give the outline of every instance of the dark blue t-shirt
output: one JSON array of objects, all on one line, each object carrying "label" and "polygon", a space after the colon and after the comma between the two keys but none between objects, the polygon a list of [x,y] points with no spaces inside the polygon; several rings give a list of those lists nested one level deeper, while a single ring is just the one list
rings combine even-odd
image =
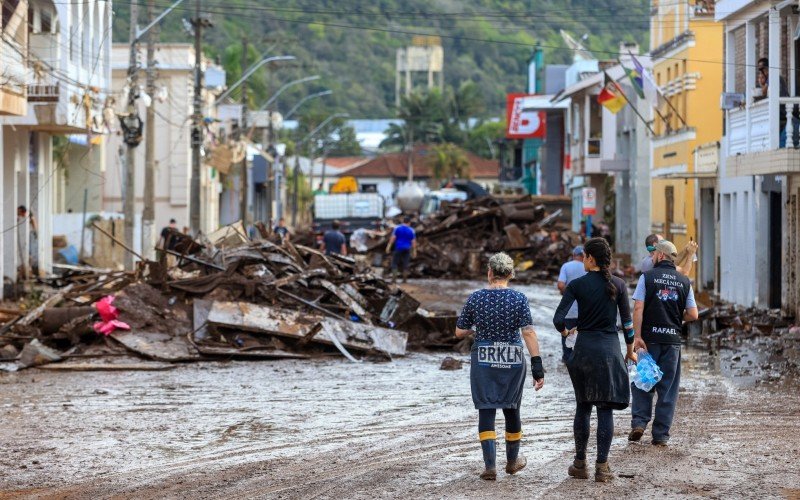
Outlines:
[{"label": "dark blue t-shirt", "polygon": [[341,250],[342,246],[346,242],[344,235],[340,231],[331,229],[325,232],[323,238],[325,250],[325,254],[341,254]]},{"label": "dark blue t-shirt", "polygon": [[396,239],[395,244],[395,249],[398,251],[402,251],[410,249],[412,247],[412,243],[415,238],[415,234],[414,229],[404,224],[395,228],[393,233]]},{"label": "dark blue t-shirt", "polygon": [[515,290],[507,288],[499,289],[481,289],[471,294],[467,300],[457,322],[457,327],[466,330],[475,328],[476,334],[475,338],[476,342],[486,341],[520,343],[520,329],[529,326],[533,325],[529,304],[525,295]]}]

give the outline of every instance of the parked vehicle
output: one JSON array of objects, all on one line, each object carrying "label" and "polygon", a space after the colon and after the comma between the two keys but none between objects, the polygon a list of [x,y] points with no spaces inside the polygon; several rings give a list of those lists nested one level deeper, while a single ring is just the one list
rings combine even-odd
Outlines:
[{"label": "parked vehicle", "polygon": [[355,230],[361,228],[368,228],[373,229],[384,217],[385,202],[383,197],[376,193],[341,193],[339,194],[319,194],[314,197],[312,229],[318,234],[330,229],[333,221],[338,220],[341,224],[340,230],[348,237]]}]

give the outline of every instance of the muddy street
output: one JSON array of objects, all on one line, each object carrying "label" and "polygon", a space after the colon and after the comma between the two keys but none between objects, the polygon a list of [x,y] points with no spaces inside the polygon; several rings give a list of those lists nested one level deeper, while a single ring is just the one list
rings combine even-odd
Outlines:
[{"label": "muddy street", "polygon": [[[518,286],[529,298],[547,372],[545,389],[535,394],[529,383],[523,398],[523,452],[528,458],[528,468],[515,477],[500,474],[495,484],[478,479],[482,464],[477,436],[477,414],[470,399],[468,356],[462,370],[439,371],[445,353],[416,353],[389,363],[348,363],[337,356],[312,360],[192,364],[164,372],[90,372],[58,373],[36,370],[0,375],[0,404],[4,426],[0,429],[3,497],[62,498],[314,498],[435,497],[454,498],[496,496],[515,498],[639,497],[776,498],[800,496],[800,478],[794,461],[800,450],[800,397],[796,390],[780,389],[724,375],[717,360],[701,350],[685,349],[680,400],[669,449],[654,448],[647,434],[641,444],[628,444],[629,410],[615,413],[615,435],[609,460],[616,477],[610,485],[570,479],[565,472],[572,457],[573,394],[567,370],[560,364],[560,341],[550,322],[559,296],[553,285]],[[421,282],[408,285],[430,310],[454,306],[481,284],[477,282]],[[505,463],[503,442],[499,442],[498,465]],[[594,432],[590,441],[589,460],[594,460]]]}]

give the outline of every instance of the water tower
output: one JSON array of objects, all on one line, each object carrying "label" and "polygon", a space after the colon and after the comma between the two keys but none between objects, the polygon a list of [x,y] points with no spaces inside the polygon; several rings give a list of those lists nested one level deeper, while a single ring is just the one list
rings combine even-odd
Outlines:
[{"label": "water tower", "polygon": [[440,37],[419,35],[413,37],[411,46],[398,49],[396,55],[396,95],[395,104],[399,107],[402,94],[408,96],[414,87],[419,85],[420,77],[426,77],[427,90],[437,87],[442,90],[444,84],[443,75],[443,50]]}]

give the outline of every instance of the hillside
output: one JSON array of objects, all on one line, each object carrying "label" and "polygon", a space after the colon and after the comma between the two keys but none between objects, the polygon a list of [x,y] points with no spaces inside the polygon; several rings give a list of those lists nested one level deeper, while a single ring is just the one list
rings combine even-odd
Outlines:
[{"label": "hillside", "polygon": [[[262,53],[295,55],[299,61],[293,66],[283,66],[261,71],[250,83],[252,105],[259,105],[284,82],[312,74],[319,74],[323,79],[286,91],[279,100],[278,108],[284,112],[300,97],[310,92],[330,88],[335,93],[308,105],[348,112],[354,117],[385,117],[394,115],[394,65],[396,49],[410,43],[413,34],[435,34],[441,36],[445,55],[445,80],[447,85],[458,87],[460,83],[471,80],[479,85],[487,104],[487,115],[497,115],[502,112],[505,92],[524,91],[526,62],[537,40],[544,47],[546,63],[567,63],[573,54],[565,48],[558,31],[563,28],[578,38],[588,33],[585,43],[600,58],[614,58],[620,40],[646,43],[649,19],[648,0],[376,0],[369,2],[322,0],[286,0],[281,2],[250,0],[203,0],[202,11],[215,25],[204,35],[204,51],[220,60],[229,72],[229,83],[235,81],[240,73],[241,42],[248,39],[250,61],[255,62]],[[166,17],[161,34],[161,41],[189,42],[193,39],[184,31],[181,19],[194,16],[194,0],[188,0]],[[130,1],[115,1],[114,41],[127,42]],[[156,11],[161,12],[171,4],[168,0],[155,0]],[[137,0],[140,4],[140,25],[144,25],[145,0]]]}]

